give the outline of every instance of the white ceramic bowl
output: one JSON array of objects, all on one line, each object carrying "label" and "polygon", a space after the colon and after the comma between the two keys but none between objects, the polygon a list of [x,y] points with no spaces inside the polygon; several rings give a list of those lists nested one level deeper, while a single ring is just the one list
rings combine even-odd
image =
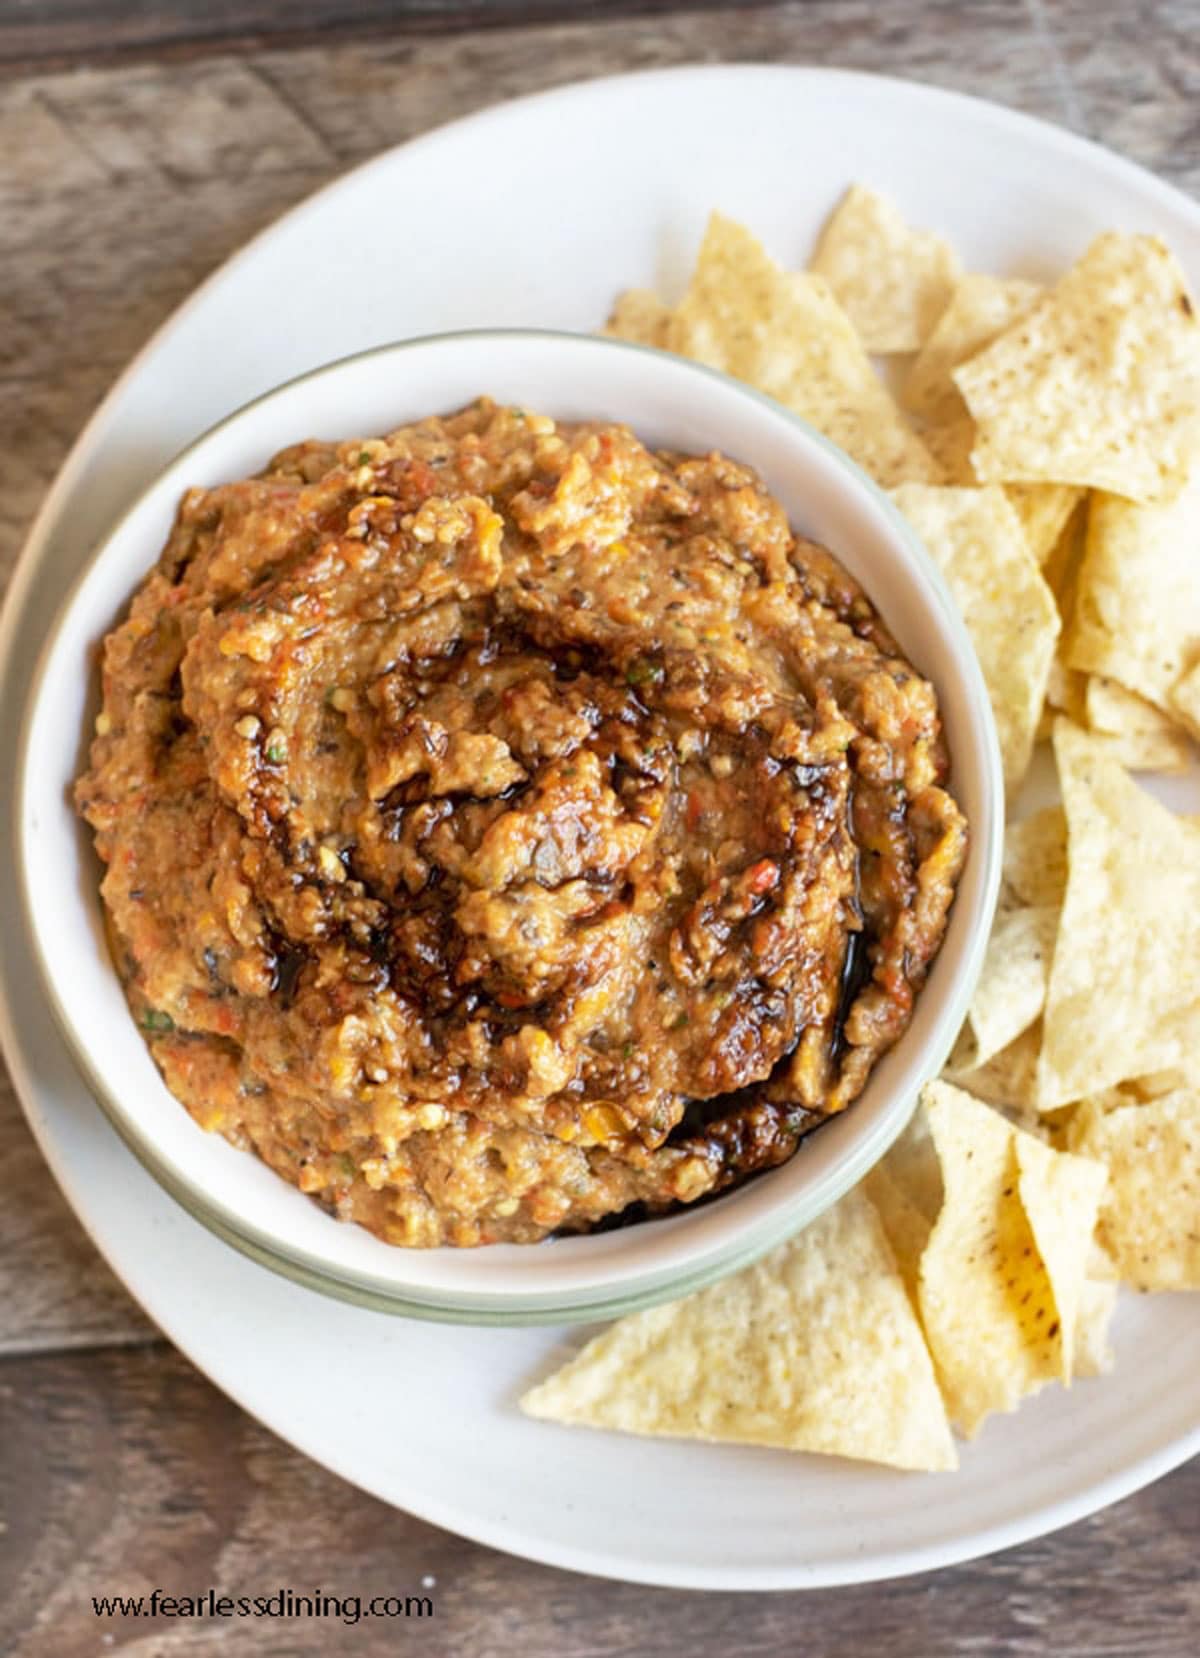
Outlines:
[{"label": "white ceramic bowl", "polygon": [[[26,916],[52,1006],[78,1062],[115,1127],[159,1182],[213,1231],[260,1261],[311,1286],[383,1310],[488,1323],[597,1318],[689,1290],[748,1261],[813,1218],[863,1176],[903,1128],[922,1082],[939,1069],[963,1018],[981,964],[999,878],[1004,803],[999,754],[985,689],[969,638],[935,565],[888,500],[840,451],[774,402],[712,371],[661,353],[598,338],[525,331],[480,331],[413,340],[334,363],[279,388],[232,415],[183,452],[134,505],[96,552],[51,631],[25,711],[17,810]],[[756,465],[797,528],[829,546],[862,583],[912,661],[938,688],[952,761],[952,787],[971,825],[971,847],[942,948],[903,1040],[877,1066],[856,1105],[802,1142],[791,1162],[696,1210],[596,1235],[475,1250],[404,1251],[332,1218],[252,1156],[201,1130],[167,1091],[128,1010],[106,947],[90,833],[71,810],[70,787],[84,760],[96,705],[95,650],[164,545],[182,490],[250,475],[284,444],[306,437],[342,438],[380,433],[426,413],[451,410],[484,393],[566,419],[603,418],[625,421],[649,444],[701,452],[715,448]]]}]

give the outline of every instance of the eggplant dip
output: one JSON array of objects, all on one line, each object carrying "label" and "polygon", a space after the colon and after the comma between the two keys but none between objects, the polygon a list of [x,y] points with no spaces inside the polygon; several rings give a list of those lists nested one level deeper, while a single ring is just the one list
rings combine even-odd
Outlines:
[{"label": "eggplant dip", "polygon": [[163,554],[104,645],[102,710],[77,804],[95,832],[113,951],[135,1015],[169,1088],[201,1125],[246,1148],[337,1215],[408,1247],[527,1240],[697,1201],[791,1157],[802,1135],[856,1099],[878,1057],[900,1037],[941,940],[967,843],[963,818],[950,794],[935,691],[901,655],[862,591],[827,551],[797,535],[752,469],[724,456],[651,452],[623,425],[571,424],[483,401],[374,439],[288,448],[257,477],[185,495]]}]

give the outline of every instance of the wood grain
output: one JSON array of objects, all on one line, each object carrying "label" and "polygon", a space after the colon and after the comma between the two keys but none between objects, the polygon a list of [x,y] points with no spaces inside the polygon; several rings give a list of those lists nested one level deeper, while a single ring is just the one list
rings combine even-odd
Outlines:
[{"label": "wood grain", "polygon": [[[536,29],[500,29],[476,36],[347,44],[182,62],[133,64],[0,81],[0,509],[0,585],[7,576],[28,522],[75,435],[124,363],[204,276],[262,226],[346,165],[435,124],[505,97],[603,73],[710,58],[843,62],[871,70],[897,66],[975,92],[997,89],[1033,112],[1063,117],[1059,84],[1021,0],[986,0],[964,12],[946,0],[919,8],[881,10],[863,0],[817,0],[706,16],[690,12],[611,24],[569,22]],[[41,1347],[54,1342],[141,1338],[145,1323],[135,1315],[113,1321],[121,1297],[110,1292],[87,1318],[88,1294],[70,1290],[88,1249],[59,1203],[48,1217],[15,1204],[0,1210],[0,1293],[0,1351]],[[10,1106],[0,1102],[0,1151],[16,1145],[36,1181],[36,1157]],[[43,26],[89,7],[36,8]],[[24,1268],[45,1261],[41,1284],[26,1283]]]},{"label": "wood grain", "polygon": [[[296,1455],[234,1408],[173,1353],[138,1350],[88,1356],[62,1355],[0,1365],[0,1495],[11,1526],[0,1555],[0,1606],[11,1650],[27,1658],[92,1658],[109,1632],[124,1653],[205,1654],[224,1632],[239,1652],[295,1658],[346,1650],[361,1658],[407,1650],[488,1658],[629,1653],[648,1658],[677,1658],[680,1652],[842,1658],[853,1652],[935,1658],[956,1654],[1137,1658],[1184,1658],[1200,1615],[1200,1584],[1194,1570],[1200,1462],[1179,1471],[1136,1499],[1053,1539],[957,1569],[857,1590],[758,1596],[679,1594],[589,1579],[506,1558],[386,1508]],[[204,1621],[95,1619],[92,1595],[148,1593],[155,1586],[169,1593],[201,1595],[211,1586],[233,1597],[269,1594],[281,1587],[347,1595],[430,1594],[435,1604],[431,1623],[359,1623],[349,1640],[332,1623],[310,1620],[240,1622],[236,1631]]]},{"label": "wood grain", "polygon": [[[1155,0],[1136,14],[1117,0],[828,0],[748,7],[511,3],[334,4],[334,0],[25,0],[0,11],[0,585],[40,498],[80,426],[128,357],[204,275],[261,226],[352,161],[497,99],[604,73],[697,60],[823,62],[917,77],[1002,100],[1119,146],[1185,185],[1200,187],[1200,87],[1194,0]],[[685,1596],[601,1583],[514,1562],[384,1508],[310,1464],[241,1414],[160,1341],[100,1261],[57,1192],[4,1084],[0,1081],[0,1159],[18,1200],[0,1206],[0,1654],[60,1658],[118,1649],[145,1655],[204,1653],[228,1631],[206,1624],[95,1622],[90,1595],[154,1586],[187,1594],[211,1585],[250,1595],[319,1584],[339,1594],[413,1592],[424,1576],[435,1576],[436,1622],[426,1628],[261,1622],[237,1628],[235,1650],[249,1655],[413,1651],[491,1655],[776,1653],[901,1655],[1066,1653],[1075,1658],[1182,1658],[1194,1650],[1200,1609],[1194,1563],[1200,1514],[1200,1462],[1065,1534],[935,1577],[809,1597]],[[556,22],[513,28],[505,20],[553,13]]]},{"label": "wood grain", "polygon": [[158,1335],[92,1247],[52,1179],[20,1114],[8,1080],[0,1075],[0,1165],[5,1171],[7,1190],[23,1194],[21,1204],[5,1204],[0,1225],[0,1289],[3,1299],[0,1314],[0,1359],[34,1352],[156,1340]]},{"label": "wood grain", "polygon": [[[0,14],[0,68],[19,71],[149,55],[172,60],[219,48],[245,50],[280,44],[340,43],[352,39],[538,24],[567,16],[608,21],[680,10],[678,0],[352,0],[203,0],[87,0],[37,0],[37,5],[15,6]],[[692,12],[761,4],[762,0],[687,0]]]},{"label": "wood grain", "polygon": [[1200,193],[1200,9],[1194,0],[1151,0],[1137,6],[1096,6],[1088,0],[1039,0],[1068,78],[1078,97],[1081,121],[1092,135],[1195,194]]}]

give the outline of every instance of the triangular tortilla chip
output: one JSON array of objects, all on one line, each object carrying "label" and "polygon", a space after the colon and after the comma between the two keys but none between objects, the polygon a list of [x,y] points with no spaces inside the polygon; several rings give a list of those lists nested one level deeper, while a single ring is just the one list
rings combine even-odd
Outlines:
[{"label": "triangular tortilla chip", "polygon": [[1109,1328],[1117,1300],[1118,1286],[1116,1282],[1088,1276],[1084,1283],[1080,1299],[1075,1345],[1075,1376],[1080,1377],[1098,1376],[1107,1373],[1112,1368],[1113,1356],[1108,1338]]},{"label": "triangular tortilla chip", "polygon": [[975,426],[969,415],[964,412],[960,418],[941,425],[926,426],[921,433],[923,443],[936,461],[940,471],[939,482],[959,487],[978,487],[979,483],[971,459],[975,438]]},{"label": "triangular tortilla chip", "polygon": [[944,1197],[942,1170],[926,1115],[918,1108],[903,1132],[887,1153],[883,1162],[914,1204],[932,1225],[940,1211]]},{"label": "triangular tortilla chip", "polygon": [[1055,601],[1027,547],[1017,518],[1002,490],[992,487],[965,489],[904,484],[892,493],[900,510],[919,533],[942,570],[963,616],[980,660],[998,730],[1007,787],[1017,785],[1028,766],[1060,624]]},{"label": "triangular tortilla chip", "polygon": [[877,1209],[914,1311],[918,1308],[919,1273],[920,1261],[928,1242],[934,1219],[922,1211],[886,1163],[880,1163],[864,1178],[864,1190]]},{"label": "triangular tortilla chip", "polygon": [[945,1200],[920,1265],[919,1298],[922,1320],[952,1421],[972,1436],[990,1413],[1013,1410],[1022,1398],[1054,1379],[1069,1380],[1074,1332],[1103,1171],[1054,1163],[1063,1157],[1016,1128],[995,1110],[946,1082],[929,1083],[922,1098],[945,1182]]},{"label": "triangular tortilla chip", "polygon": [[1061,906],[1066,891],[1067,875],[1067,827],[1065,813],[1060,805],[1050,805],[1006,827],[1003,860],[1003,883],[1016,901],[1029,906]]},{"label": "triangular tortilla chip", "polygon": [[866,351],[877,353],[916,351],[926,340],[954,291],[962,270],[956,251],[936,233],[911,228],[891,201],[858,184],[848,190],[821,234],[809,268],[826,280],[853,324]]},{"label": "triangular tortilla chip", "polygon": [[1152,704],[1113,680],[1100,675],[1089,675],[1086,682],[1083,704],[1087,727],[1109,739],[1111,753],[1128,769],[1174,773],[1187,770],[1192,761],[1193,749],[1186,735],[1176,723]]},{"label": "triangular tortilla chip", "polygon": [[1042,1022],[1038,1020],[1005,1048],[981,1065],[966,1071],[959,1071],[947,1065],[945,1079],[966,1089],[977,1098],[1002,1109],[1009,1115],[1025,1121],[1036,1119],[1035,1095],[1037,1067],[1041,1044]]},{"label": "triangular tortilla chip", "polygon": [[1200,450],[1200,328],[1183,272],[1168,248],[1153,236],[1109,233],[1098,237],[1055,287],[987,348],[956,369],[954,379],[979,427],[974,466],[979,477],[999,482],[1051,482],[1105,489],[1137,501],[1163,501],[1179,490]]},{"label": "triangular tortilla chip", "polygon": [[[1115,1261],[1108,1250],[1095,1238],[1089,1263],[1088,1274],[1089,1283],[1093,1281],[1114,1285],[1119,1285],[1120,1275]],[[1067,1131],[1064,1135],[1064,1142],[1070,1138],[1070,1122],[1063,1125]],[[1074,1118],[1076,1108],[1063,1115]],[[1072,1148],[1067,1144],[1066,1149]]]},{"label": "triangular tortilla chip", "polygon": [[1069,1383],[1074,1372],[1076,1332],[1100,1206],[1108,1175],[1100,1162],[1054,1150],[1028,1134],[1018,1133],[1016,1140],[1020,1198],[1032,1229],[1037,1248],[1051,1283],[1062,1331],[1063,1379]]},{"label": "triangular tortilla chip", "polygon": [[1074,609],[1063,652],[1074,668],[1107,676],[1178,719],[1185,712],[1171,700],[1177,683],[1200,664],[1200,468],[1184,490],[1169,505],[1141,506],[1112,495],[1095,495],[1090,504],[1083,556],[1077,579]]},{"label": "triangular tortilla chip", "polygon": [[1072,516],[1084,497],[1084,491],[1076,485],[1051,483],[1014,483],[1004,487],[1022,525],[1030,551],[1040,566],[1045,566],[1065,533]]},{"label": "triangular tortilla chip", "polygon": [[629,289],[620,294],[603,332],[612,337],[662,349],[666,347],[672,311],[654,292],[643,289]]},{"label": "triangular tortilla chip", "polygon": [[924,1111],[917,1109],[904,1132],[881,1161],[865,1176],[864,1187],[877,1209],[914,1307],[918,1299],[919,1263],[944,1200],[942,1172]]},{"label": "triangular tortilla chip", "polygon": [[950,1064],[958,1071],[968,1071],[985,1063],[1018,1038],[1042,1013],[1060,913],[1057,905],[1007,906],[997,911],[979,981]]},{"label": "triangular tortilla chip", "polygon": [[921,1262],[919,1292],[921,1316],[951,1419],[970,1437],[990,1413],[1013,1410],[1021,1398],[1063,1373],[1062,1353],[1053,1292],[1016,1189],[1019,1177],[1012,1126],[996,1112],[947,1083],[929,1084],[923,1097],[945,1179],[946,1199]]},{"label": "triangular tortilla chip", "polygon": [[1043,290],[1036,284],[1016,279],[1004,279],[982,274],[970,274],[961,280],[910,368],[902,388],[901,401],[909,409],[940,426],[967,415],[963,397],[951,377],[952,371],[992,342],[1032,306]]},{"label": "triangular tortilla chip", "polygon": [[1079,571],[1081,566],[1088,512],[1086,503],[1078,512],[1071,514],[1053,547],[1041,562],[1042,573],[1055,598],[1065,628],[1073,616]]},{"label": "triangular tortilla chip", "polygon": [[1087,1100],[1073,1116],[1069,1140],[1074,1149],[1107,1165],[1109,1184],[1097,1232],[1101,1242],[1115,1260],[1121,1279],[1143,1290],[1200,1289],[1200,1089],[1192,1085],[1144,1103],[1132,1103],[1108,1110]]},{"label": "triangular tortilla chip", "polygon": [[[1043,484],[1008,484],[1004,490],[1024,533],[1029,552],[1040,566],[1048,566],[1084,493],[1074,485]],[[960,415],[944,424],[927,426],[921,432],[922,439],[942,470],[942,482],[959,487],[978,487],[980,482],[973,465],[972,456],[976,438],[976,425],[964,408]]]},{"label": "triangular tortilla chip", "polygon": [[1127,1092],[1133,1101],[1150,1101],[1191,1086],[1197,1075],[1197,1062],[1194,1056],[1189,1067],[1171,1067],[1129,1079],[1121,1085],[1122,1091]]},{"label": "triangular tortilla chip", "polygon": [[1168,248],[1154,237],[1108,233],[1099,237],[1055,287],[986,349],[954,370],[953,376],[979,428],[973,461],[979,478],[1000,482],[1041,481],[1083,485],[1146,501],[1168,498],[1180,488],[1200,447],[1200,328],[1182,271]]},{"label": "triangular tortilla chip", "polygon": [[1065,666],[1060,655],[1056,654],[1047,679],[1046,692],[1046,706],[1043,712],[1044,728],[1040,728],[1040,735],[1047,738],[1052,734],[1053,726],[1052,712],[1065,714],[1077,723],[1082,724],[1084,720],[1086,685],[1086,676]]},{"label": "triangular tortilla chip", "polygon": [[854,1190],[790,1241],[755,1265],[686,1299],[626,1317],[588,1343],[572,1361],[522,1397],[523,1410],[544,1419],[638,1433],[762,1445],[866,1459],[908,1469],[941,1470],[956,1467],[957,1459],[928,1352],[876,1211],[862,1190]]},{"label": "triangular tortilla chip", "polygon": [[1055,727],[1055,747],[1069,831],[1069,879],[1048,990],[1037,1094],[1042,1110],[1064,1105],[1127,1078],[1185,1063],[1200,1050],[1200,824],[1178,817],[1140,789],[1110,755],[1103,741],[1062,720]]},{"label": "triangular tortilla chip", "polygon": [[873,368],[851,324],[822,277],[782,271],[747,230],[718,214],[712,215],[689,288],[668,329],[667,348],[717,368],[764,391],[807,419],[886,488],[904,479],[932,480],[941,475],[934,460],[911,430]]},{"label": "triangular tortilla chip", "polygon": [[1168,700],[1171,710],[1194,736],[1200,739],[1200,663],[1174,684],[1168,694]]}]

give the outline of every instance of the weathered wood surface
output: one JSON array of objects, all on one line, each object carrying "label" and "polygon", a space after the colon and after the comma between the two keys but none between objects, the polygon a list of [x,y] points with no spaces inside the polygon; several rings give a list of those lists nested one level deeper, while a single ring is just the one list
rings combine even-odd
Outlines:
[{"label": "weathered wood surface", "polygon": [[[21,69],[136,57],[183,57],[205,52],[257,49],[285,38],[291,45],[326,43],[537,24],[569,17],[579,21],[651,16],[683,10],[677,0],[348,0],[193,0],[84,0],[36,0],[0,11],[0,65]],[[698,11],[759,5],[762,0],[689,0],[687,10]]]},{"label": "weathered wood surface", "polygon": [[[631,1658],[787,1654],[826,1658],[903,1654],[927,1658],[969,1653],[1012,1658],[1192,1658],[1196,1625],[1195,1524],[1200,1502],[1200,1462],[1177,1472],[1139,1497],[1060,1535],[974,1566],[867,1588],[771,1596],[685,1594],[609,1583],[519,1562],[445,1534],[368,1498],[298,1456],[229,1405],[175,1353],[144,1349],[39,1357],[0,1370],[0,1493],[11,1526],[0,1559],[0,1617],[23,1658],[93,1658],[108,1632],[122,1653],[200,1655],[224,1635],[238,1654],[303,1658],[337,1652],[382,1656],[396,1651],[491,1658],[627,1654]],[[176,1594],[267,1595],[280,1588],[345,1596],[429,1595],[432,1620],[362,1622],[350,1633],[325,1620],[248,1620],[235,1624],[95,1617],[92,1596],[148,1593],[155,1587]]]},{"label": "weathered wood surface", "polygon": [[[1196,193],[1200,188],[1200,41],[1195,0],[1127,7],[1118,0],[849,0],[683,11],[653,0],[616,6],[432,0],[397,6],[271,0],[14,0],[0,9],[0,585],[40,498],[76,433],[125,360],[200,278],[264,223],[356,159],[494,100],[604,72],[698,60],[822,62],[904,74],[1000,99],[1121,148]],[[404,1648],[440,1653],[707,1653],[1044,1654],[1180,1657],[1195,1650],[1200,1598],[1194,1562],[1200,1523],[1200,1463],[1060,1536],[927,1579],[810,1597],[700,1598],[601,1584],[512,1562],[385,1509],[295,1455],[214,1392],[154,1332],[108,1272],[58,1194],[0,1077],[0,1159],[13,1198],[0,1208],[0,1654],[201,1653],[220,1635],[213,1624],[95,1622],[90,1595],[187,1584],[260,1594],[276,1583],[343,1594],[414,1593],[423,1575],[437,1577],[433,1625],[361,1625],[343,1637],[328,1623],[245,1622],[233,1637],[245,1654],[382,1653]],[[486,12],[490,23],[556,13],[560,21],[529,27],[467,28]]]}]

